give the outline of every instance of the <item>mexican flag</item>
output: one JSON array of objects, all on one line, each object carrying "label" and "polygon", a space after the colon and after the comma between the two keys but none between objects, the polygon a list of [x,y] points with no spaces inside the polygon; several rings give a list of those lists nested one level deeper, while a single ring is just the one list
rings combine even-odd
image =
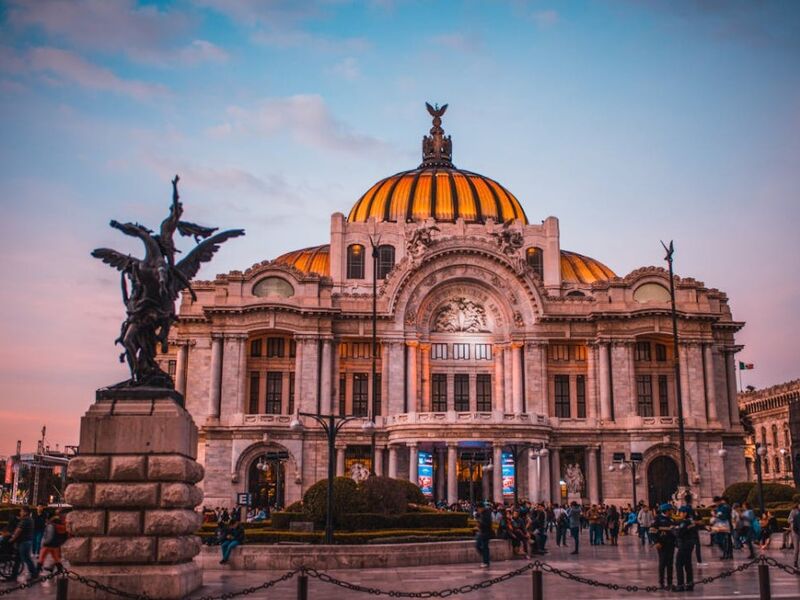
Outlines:
[{"label": "mexican flag", "polygon": [[740,361],[739,364],[739,370],[750,370],[754,369],[754,364],[752,363],[745,363]]}]

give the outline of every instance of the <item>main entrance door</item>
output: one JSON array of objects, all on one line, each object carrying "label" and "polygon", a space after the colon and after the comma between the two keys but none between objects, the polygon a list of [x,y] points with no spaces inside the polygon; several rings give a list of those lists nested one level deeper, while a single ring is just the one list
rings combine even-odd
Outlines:
[{"label": "main entrance door", "polygon": [[275,508],[284,507],[285,489],[284,462],[279,460],[267,460],[260,459],[252,461],[248,475],[248,491],[251,495],[253,507],[264,508],[268,507]]},{"label": "main entrance door", "polygon": [[652,506],[671,501],[678,488],[679,482],[679,471],[676,462],[671,458],[667,456],[658,456],[649,465],[647,471],[647,475],[649,503]]}]

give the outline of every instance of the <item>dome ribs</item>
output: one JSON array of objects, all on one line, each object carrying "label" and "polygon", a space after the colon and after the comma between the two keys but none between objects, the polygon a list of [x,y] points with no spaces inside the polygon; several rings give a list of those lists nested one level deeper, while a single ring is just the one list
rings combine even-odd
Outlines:
[{"label": "dome ribs", "polygon": [[417,170],[414,177],[409,193],[406,206],[406,222],[413,220],[413,209],[415,202],[415,198],[416,190],[418,183],[420,177],[422,173],[422,170]]}]

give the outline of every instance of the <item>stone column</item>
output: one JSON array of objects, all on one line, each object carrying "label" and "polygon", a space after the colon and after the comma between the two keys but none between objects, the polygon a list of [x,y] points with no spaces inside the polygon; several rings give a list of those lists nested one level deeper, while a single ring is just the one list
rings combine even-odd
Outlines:
[{"label": "stone column", "polygon": [[321,412],[324,414],[335,414],[335,405],[333,401],[332,390],[332,347],[333,343],[331,338],[322,338],[322,345],[321,385]]},{"label": "stone column", "polygon": [[513,394],[513,365],[511,345],[506,345],[504,353],[504,408],[506,414],[512,414],[514,411]]},{"label": "stone column", "polygon": [[739,427],[739,422],[738,405],[736,389],[736,374],[735,351],[731,350],[725,350],[723,356],[726,366],[726,380],[728,399],[728,407],[731,426]]},{"label": "stone column", "polygon": [[711,343],[704,346],[705,372],[705,382],[708,407],[707,417],[709,423],[719,423],[718,417],[716,393],[713,347]]},{"label": "stone column", "polygon": [[185,396],[186,392],[186,372],[188,360],[189,340],[179,340],[176,364],[175,381],[175,388],[181,395]]},{"label": "stone column", "polygon": [[445,499],[446,491],[446,470],[445,466],[446,460],[446,451],[442,448],[436,448],[437,462],[437,470],[435,474],[436,478],[436,496],[437,500],[441,500]]},{"label": "stone column", "polygon": [[420,411],[418,389],[417,351],[419,343],[416,341],[406,341],[407,349],[407,382],[408,404],[408,412],[412,413]]},{"label": "stone column", "polygon": [[244,402],[245,398],[246,344],[247,338],[246,334],[232,334],[225,337],[222,365],[221,384],[221,419],[230,418],[237,414],[243,414],[245,410]]},{"label": "stone column", "polygon": [[537,458],[540,488],[538,500],[546,500],[551,499],[551,486],[549,450],[547,456],[541,456]]},{"label": "stone column", "polygon": [[[67,516],[67,527],[71,536],[62,547],[73,571],[82,576],[133,594],[168,599],[183,598],[202,586],[202,569],[193,559],[201,549],[200,539],[195,535],[201,523],[201,515],[193,509],[202,501],[203,493],[195,484],[203,479],[203,468],[196,462],[197,430],[189,414],[175,402],[181,396],[170,390],[131,389],[99,390],[96,401],[81,420],[80,451],[69,463],[68,473],[72,481],[65,493],[66,500],[74,508]],[[81,600],[108,598],[74,580],[70,586],[68,597]]]},{"label": "stone column", "polygon": [[416,442],[411,442],[407,444],[409,449],[409,469],[408,480],[414,484],[418,484],[418,447]]},{"label": "stone column", "polygon": [[449,505],[456,503],[458,499],[457,472],[457,443],[448,443],[447,448],[447,501]]},{"label": "stone column", "polygon": [[531,452],[530,450],[525,454],[527,455],[528,479],[528,499],[532,502],[537,502],[540,500],[538,456],[531,457]]},{"label": "stone column", "polygon": [[523,411],[523,395],[522,372],[522,344],[518,342],[514,342],[511,346],[512,378],[512,401],[514,414],[521,414]]},{"label": "stone column", "polygon": [[495,344],[493,347],[494,369],[494,410],[498,412],[505,412],[504,395],[504,368],[503,347],[499,344]]},{"label": "stone column", "polygon": [[422,407],[421,412],[431,412],[431,393],[430,370],[430,355],[431,345],[427,343],[418,345],[421,356],[421,370],[422,392],[421,403]]},{"label": "stone column", "polygon": [[330,404],[332,414],[339,414],[340,375],[339,340],[335,338],[331,340],[331,391]]},{"label": "stone column", "polygon": [[336,476],[343,476],[345,467],[345,455],[346,447],[342,446],[336,446]]},{"label": "stone column", "polygon": [[381,350],[380,368],[381,382],[380,396],[381,402],[381,416],[388,416],[389,412],[389,397],[390,391],[389,380],[390,382],[389,366],[391,358],[390,355],[390,345],[386,343],[381,343]]},{"label": "stone column", "polygon": [[383,356],[382,361],[386,363],[384,371],[387,382],[387,396],[384,402],[387,406],[387,410],[385,414],[388,416],[404,413],[404,343],[396,341],[391,341],[386,344],[388,355]]},{"label": "stone column", "polygon": [[492,475],[493,501],[496,503],[503,503],[502,480],[502,442],[495,442],[493,445],[493,464]]},{"label": "stone column", "polygon": [[389,445],[388,448],[389,453],[388,462],[388,477],[395,479],[397,478],[397,445]]},{"label": "stone column", "polygon": [[376,476],[383,476],[383,457],[384,447],[376,445],[375,450],[374,463],[373,470]]},{"label": "stone column", "polygon": [[212,333],[211,360],[210,370],[211,380],[210,384],[209,411],[209,415],[217,418],[220,416],[221,402],[221,381],[222,369],[223,335],[220,333]]},{"label": "stone column", "polygon": [[[629,402],[628,409],[631,415],[638,414],[638,389],[635,368],[635,342],[626,344],[627,358],[627,374],[629,382]],[[652,403],[656,402],[655,396],[653,396]],[[654,414],[656,414],[655,407],[653,405]]]},{"label": "stone column", "polygon": [[586,478],[587,486],[587,492],[590,504],[598,504],[600,500],[598,471],[597,464],[597,454],[598,450],[596,446],[589,446],[586,450],[586,462],[587,474]]},{"label": "stone column", "polygon": [[319,340],[315,337],[309,336],[299,338],[297,344],[298,349],[302,346],[302,364],[299,379],[303,382],[300,386],[301,392],[296,394],[295,402],[299,410],[312,413],[317,413],[317,400],[318,388],[317,390],[319,355],[318,349]]},{"label": "stone column", "polygon": [[561,503],[561,488],[560,483],[561,477],[560,448],[550,448],[551,470],[551,501]]},{"label": "stone column", "polygon": [[599,385],[600,407],[600,419],[607,422],[612,420],[611,396],[610,366],[609,359],[609,347],[608,343],[598,343],[599,363]]},{"label": "stone column", "polygon": [[598,418],[599,414],[597,403],[597,396],[596,392],[597,376],[596,372],[597,366],[596,354],[597,350],[596,345],[590,344],[587,348],[586,385],[585,384],[586,414],[587,418],[592,419]]},{"label": "stone column", "polygon": [[306,410],[301,405],[301,400],[303,397],[303,360],[304,344],[302,338],[295,334],[295,369],[294,373],[295,379],[295,411]]}]

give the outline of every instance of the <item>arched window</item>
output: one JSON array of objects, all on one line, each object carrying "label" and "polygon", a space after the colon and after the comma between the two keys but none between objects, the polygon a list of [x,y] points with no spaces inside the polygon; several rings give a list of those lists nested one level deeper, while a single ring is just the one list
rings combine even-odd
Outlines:
[{"label": "arched window", "polygon": [[761,436],[761,444],[766,447],[767,445],[767,436],[766,427],[762,426],[760,430]]},{"label": "arched window", "polygon": [[775,455],[774,460],[775,474],[780,473],[781,469],[780,459],[777,455],[776,457]]},{"label": "arched window", "polygon": [[650,282],[652,283],[645,283],[638,287],[634,292],[633,298],[637,303],[658,302],[666,302],[670,301],[670,295],[668,290],[663,286],[659,284]]},{"label": "arched window", "polygon": [[353,244],[348,247],[347,256],[347,278],[352,279],[364,279],[365,251],[365,247],[360,244]]},{"label": "arched window", "polygon": [[768,458],[766,458],[762,461],[763,465],[763,471],[765,474],[769,474],[770,470],[770,464]]},{"label": "arched window", "polygon": [[541,248],[535,247],[529,247],[526,251],[526,260],[528,265],[539,277],[543,279],[543,252]]},{"label": "arched window", "polygon": [[784,455],[784,465],[785,469],[784,469],[787,473],[791,473],[792,469],[792,467],[791,458],[789,454]]},{"label": "arched window", "polygon": [[253,296],[264,297],[272,296],[285,297],[290,297],[294,295],[294,290],[291,284],[282,278],[278,277],[267,277],[257,282],[252,289]]},{"label": "arched window", "polygon": [[389,273],[394,268],[395,260],[395,248],[390,245],[382,245],[377,248],[378,253],[377,262],[377,279],[385,279]]},{"label": "arched window", "polygon": [[783,429],[784,435],[784,446],[785,446],[787,450],[791,448],[791,440],[790,433],[788,425],[788,423],[784,423]]},{"label": "arched window", "polygon": [[574,290],[567,293],[567,297],[585,297],[585,295],[582,291]]},{"label": "arched window", "polygon": [[779,442],[778,430],[777,425],[773,423],[771,427],[772,436],[773,444],[776,448],[780,445]]}]

